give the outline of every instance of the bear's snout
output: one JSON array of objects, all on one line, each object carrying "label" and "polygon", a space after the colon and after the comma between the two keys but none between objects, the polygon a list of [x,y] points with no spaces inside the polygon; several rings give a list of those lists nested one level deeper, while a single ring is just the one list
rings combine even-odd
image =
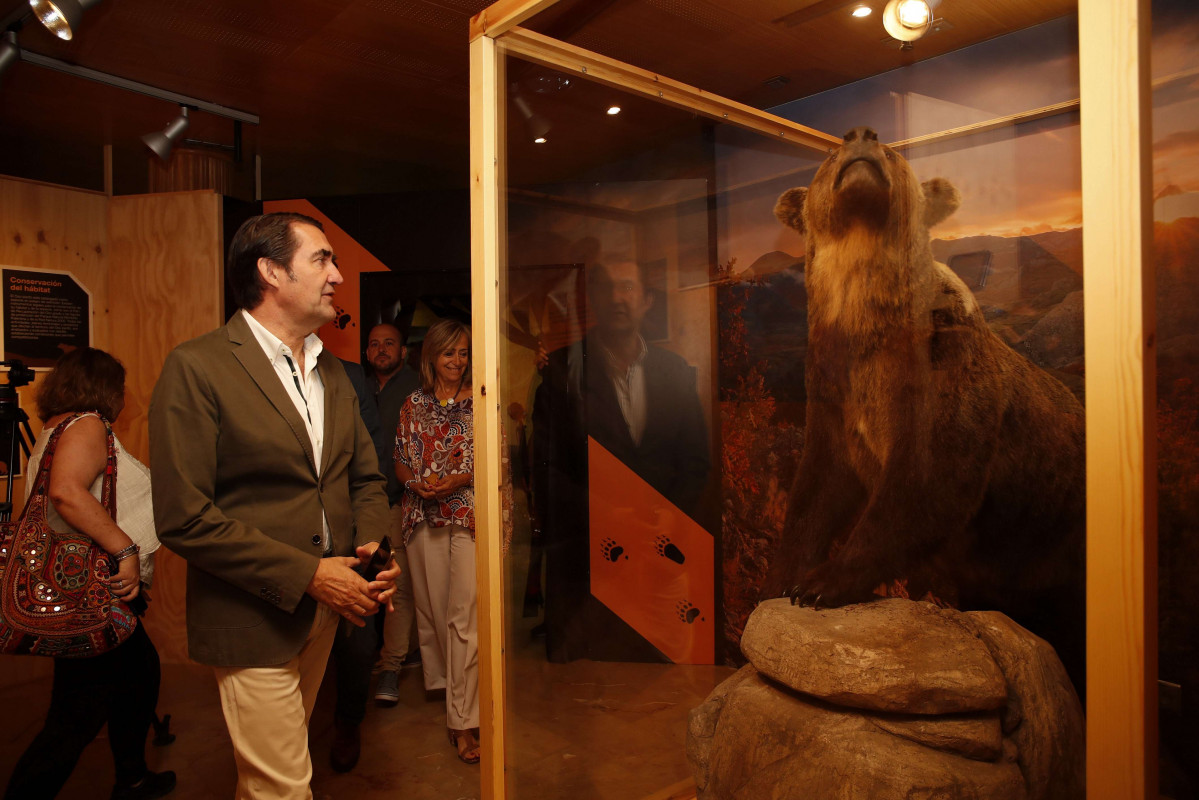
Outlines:
[{"label": "bear's snout", "polygon": [[874,130],[866,126],[861,126],[850,130],[843,137],[843,143],[848,144],[855,142],[878,142],[878,135]]},{"label": "bear's snout", "polygon": [[839,189],[846,176],[855,165],[864,164],[870,168],[869,174],[863,175],[863,179],[886,186],[890,185],[890,178],[886,167],[887,151],[879,141],[876,133],[868,127],[860,127],[852,130],[845,134],[840,151],[837,156],[838,169],[833,189]]}]

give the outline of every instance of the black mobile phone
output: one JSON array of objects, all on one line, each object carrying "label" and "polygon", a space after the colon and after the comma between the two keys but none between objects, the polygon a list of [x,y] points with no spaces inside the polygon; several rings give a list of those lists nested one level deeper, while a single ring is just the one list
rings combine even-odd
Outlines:
[{"label": "black mobile phone", "polygon": [[389,538],[386,534],[380,542],[378,547],[367,564],[364,570],[364,577],[369,581],[374,581],[379,572],[384,570],[387,566],[391,559],[391,547]]}]

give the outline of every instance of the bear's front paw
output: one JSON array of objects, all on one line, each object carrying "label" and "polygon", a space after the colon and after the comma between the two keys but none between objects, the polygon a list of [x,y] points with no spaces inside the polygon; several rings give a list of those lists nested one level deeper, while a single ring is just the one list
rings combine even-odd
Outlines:
[{"label": "bear's front paw", "polygon": [[810,606],[814,609],[819,609],[822,599],[819,594],[814,594],[806,590],[803,585],[795,585],[787,594],[791,605],[799,605],[802,607],[806,607]]},{"label": "bear's front paw", "polygon": [[870,584],[862,579],[860,571],[847,569],[832,562],[826,563],[809,571],[802,584],[803,590],[797,602],[795,593],[792,597],[792,603],[815,608],[833,608],[870,599]]}]

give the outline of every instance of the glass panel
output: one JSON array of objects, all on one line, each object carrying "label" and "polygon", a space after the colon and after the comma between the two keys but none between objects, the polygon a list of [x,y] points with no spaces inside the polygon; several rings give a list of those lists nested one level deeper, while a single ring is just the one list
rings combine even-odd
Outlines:
[{"label": "glass panel", "polygon": [[[508,557],[508,725],[510,790],[513,797],[640,797],[687,780],[690,772],[682,753],[688,714],[731,670],[716,653],[719,616],[715,541],[720,517],[715,427],[716,385],[715,205],[710,194],[715,144],[712,128],[681,112],[517,60],[508,61],[508,331],[502,378],[517,477],[516,541]],[[630,769],[630,751],[647,756]]]},{"label": "glass panel", "polygon": [[[809,237],[775,217],[775,202],[789,189],[811,185],[826,154],[646,101],[632,94],[513,58],[507,60],[507,273],[502,385],[517,492],[516,536],[507,560],[507,711],[509,796],[519,798],[670,796],[693,780],[732,780],[752,797],[755,771],[791,752],[791,779],[860,781],[804,734],[835,708],[857,726],[847,742],[876,741],[877,728],[854,708],[881,708],[876,686],[855,701],[804,681],[835,658],[799,669],[800,692],[760,681],[771,708],[798,705],[813,716],[792,727],[730,722],[726,705],[705,700],[726,679],[758,680],[743,651],[746,621],[761,599],[793,588],[830,611],[795,610],[836,620],[842,606],[880,596],[929,600],[965,610],[998,610],[1052,642],[1078,684],[1083,674],[1084,527],[1082,274],[1077,57],[1077,25],[1069,16],[777,107],[776,114],[837,136],[867,125],[849,138],[874,153],[858,168],[849,157],[830,168],[850,181],[911,180],[873,143],[929,138],[896,148],[917,180],[948,179],[884,204],[865,187],[844,202],[831,178],[808,195],[808,218],[825,225]],[[879,753],[935,752],[969,781],[1026,780],[1002,752],[1011,746],[1059,777],[1047,796],[1070,796],[1081,780],[1082,712],[1064,669],[1052,681],[1050,707],[1069,719],[1053,741],[999,743],[1002,695],[967,706],[995,732],[972,756],[889,732]],[[842,240],[879,234],[884,221],[907,238],[857,259]],[[740,725],[735,779],[718,763],[712,730]],[[829,680],[840,687],[879,672],[864,667],[872,642]],[[1017,691],[1032,691],[1005,656],[982,655]],[[823,281],[808,263],[818,240],[827,246]],[[967,136],[940,133],[1009,116],[1014,118]],[[913,702],[891,712],[933,714]],[[1019,115],[1064,102],[1054,114]],[[763,641],[786,649],[784,634]]]},{"label": "glass panel", "polygon": [[1191,3],[1174,0],[1155,0],[1152,60],[1154,164],[1154,240],[1157,286],[1158,386],[1159,669],[1161,796],[1179,800],[1199,796],[1199,765],[1193,755],[1199,751],[1199,584],[1193,578],[1194,565],[1199,562],[1199,423],[1199,323],[1194,311],[1199,305],[1199,77],[1199,10]]}]

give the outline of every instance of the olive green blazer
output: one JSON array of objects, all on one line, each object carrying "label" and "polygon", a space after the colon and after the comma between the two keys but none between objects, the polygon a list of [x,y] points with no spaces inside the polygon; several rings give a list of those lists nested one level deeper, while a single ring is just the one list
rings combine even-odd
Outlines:
[{"label": "olive green blazer", "polygon": [[388,505],[374,447],[360,416],[357,397],[338,359],[326,350],[319,355],[317,366],[325,388],[325,433],[322,464],[318,473],[305,424],[243,316],[239,312],[223,327],[180,345],[168,356],[154,390],[149,411],[150,461],[155,522],[161,542],[187,561],[186,601],[189,655],[198,662],[220,667],[281,665],[298,654],[313,624],[317,604],[305,591],[322,555],[322,510],[328,518],[335,555],[351,556],[356,545],[380,540],[388,529]]}]

